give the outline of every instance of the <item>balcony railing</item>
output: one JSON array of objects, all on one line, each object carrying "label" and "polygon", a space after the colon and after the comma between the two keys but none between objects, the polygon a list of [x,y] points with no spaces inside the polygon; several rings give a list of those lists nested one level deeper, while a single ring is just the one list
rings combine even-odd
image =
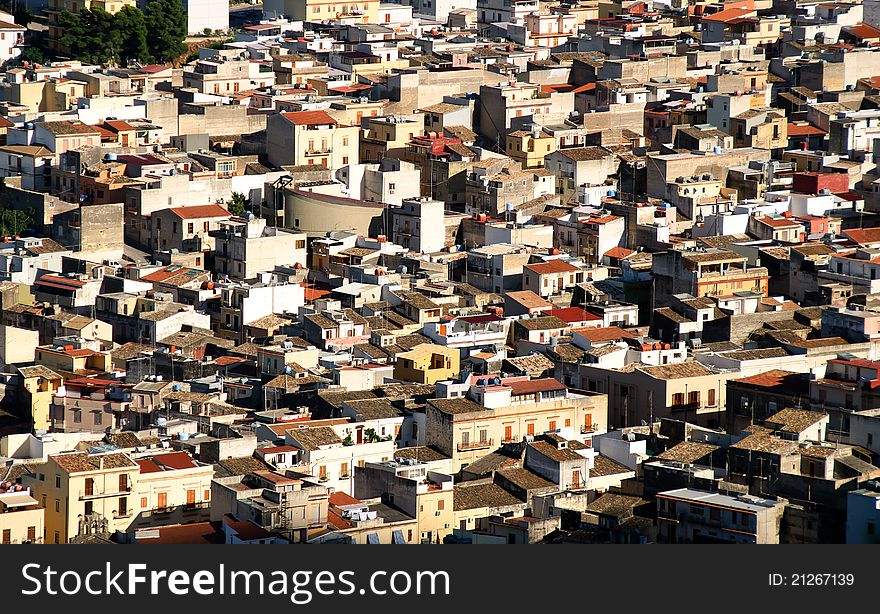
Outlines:
[{"label": "balcony railing", "polygon": [[129,485],[123,489],[119,489],[112,491],[98,492],[85,490],[79,491],[79,500],[88,500],[109,497],[121,496],[131,494],[133,488]]},{"label": "balcony railing", "polygon": [[491,439],[480,441],[462,442],[457,445],[458,451],[466,451],[491,448],[494,444],[494,438],[489,438]]},{"label": "balcony railing", "polygon": [[582,425],[580,430],[581,434],[593,433],[598,431],[599,427],[598,423],[592,423],[588,425]]}]

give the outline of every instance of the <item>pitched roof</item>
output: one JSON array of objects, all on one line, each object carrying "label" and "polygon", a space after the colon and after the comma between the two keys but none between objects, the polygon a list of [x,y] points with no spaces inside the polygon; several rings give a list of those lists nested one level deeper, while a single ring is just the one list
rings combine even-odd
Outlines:
[{"label": "pitched roof", "polygon": [[554,259],[541,263],[526,264],[524,267],[540,275],[547,274],[571,272],[579,271],[579,268],[563,260],[558,259]]},{"label": "pitched roof", "polygon": [[337,121],[325,111],[321,110],[313,111],[283,112],[282,116],[295,125],[336,125]]}]

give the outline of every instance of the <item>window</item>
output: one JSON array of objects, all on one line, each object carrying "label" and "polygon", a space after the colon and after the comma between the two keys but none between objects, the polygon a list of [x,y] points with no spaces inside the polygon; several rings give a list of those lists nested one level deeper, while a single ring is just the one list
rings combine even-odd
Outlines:
[{"label": "window", "polygon": [[86,478],[85,482],[84,495],[86,496],[90,496],[94,494],[94,478]]},{"label": "window", "polygon": [[479,432],[480,442],[484,444],[488,442],[487,434],[487,430],[482,428]]},{"label": "window", "polygon": [[319,478],[322,479],[327,479],[327,470],[326,465],[321,465],[319,468]]},{"label": "window", "polygon": [[148,505],[148,501],[147,497],[141,497],[141,501],[140,502],[141,508],[146,509]]},{"label": "window", "polygon": [[87,516],[91,516],[94,510],[93,509],[93,502],[89,501],[84,504],[84,515]]},{"label": "window", "polygon": [[700,391],[692,391],[688,393],[688,404],[699,404],[700,400]]},{"label": "window", "polygon": [[445,508],[445,501],[441,499],[437,501],[437,510],[442,512]]},{"label": "window", "polygon": [[553,431],[557,430],[556,422],[555,420],[551,420],[550,422],[549,420],[549,429],[547,430]]},{"label": "window", "polygon": [[461,435],[461,442],[462,446],[468,446],[470,442],[469,432],[463,432]]},{"label": "window", "polygon": [[118,515],[122,517],[127,515],[128,510],[127,509],[127,497],[120,497],[118,503]]},{"label": "window", "polygon": [[5,544],[11,544],[11,529],[4,529],[2,533],[2,543]]},{"label": "window", "polygon": [[164,511],[167,507],[167,492],[161,492],[157,494],[157,506],[156,506],[159,511]]},{"label": "window", "polygon": [[103,424],[102,423],[102,412],[100,411],[96,411],[98,412],[94,412],[94,425],[98,426]]},{"label": "window", "polygon": [[306,241],[304,240],[297,240],[296,243],[296,249],[304,249],[306,246]]},{"label": "window", "polygon": [[34,526],[29,526],[27,530],[27,540],[32,543],[36,541],[36,527]]},{"label": "window", "polygon": [[119,476],[118,481],[119,491],[124,492],[128,490],[128,480],[127,475],[124,474]]},{"label": "window", "polygon": [[533,422],[527,424],[527,434],[530,435],[534,435],[535,433],[535,423]]},{"label": "window", "polygon": [[56,475],[55,478],[55,488],[61,488],[61,479],[60,475]]},{"label": "window", "polygon": [[716,393],[715,389],[710,389],[708,392],[708,405],[713,407],[716,403],[716,398],[715,400]]},{"label": "window", "polygon": [[512,434],[512,426],[508,425],[504,427],[504,440],[506,441],[510,441],[513,439]]},{"label": "window", "polygon": [[679,406],[684,404],[684,394],[682,393],[675,393],[672,397],[672,405],[675,406]]},{"label": "window", "polygon": [[55,511],[56,513],[60,513],[60,499],[56,499],[55,502]]},{"label": "window", "polygon": [[186,492],[186,505],[190,507],[194,507],[196,502],[196,493],[195,489],[188,489]]},{"label": "window", "polygon": [[74,410],[73,413],[73,422],[76,423],[81,423],[82,421],[82,414],[81,410]]}]

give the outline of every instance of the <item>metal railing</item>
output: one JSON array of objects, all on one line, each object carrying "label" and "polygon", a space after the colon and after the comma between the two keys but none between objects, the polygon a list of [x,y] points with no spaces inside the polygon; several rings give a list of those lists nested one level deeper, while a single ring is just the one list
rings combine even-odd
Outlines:
[{"label": "metal railing", "polygon": [[480,441],[476,441],[462,442],[457,445],[458,451],[464,451],[482,449],[489,448],[494,445],[494,438],[489,438],[491,439]]}]

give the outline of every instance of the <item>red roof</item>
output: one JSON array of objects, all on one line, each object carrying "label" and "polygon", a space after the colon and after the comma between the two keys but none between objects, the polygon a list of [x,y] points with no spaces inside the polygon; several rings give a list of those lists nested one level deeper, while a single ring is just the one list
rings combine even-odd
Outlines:
[{"label": "red roof", "polygon": [[880,38],[880,30],[863,22],[845,29],[846,33],[860,39],[865,39]]},{"label": "red roof", "polygon": [[44,280],[48,282],[51,282],[68,286],[72,286],[76,288],[83,287],[85,284],[85,282],[75,279],[48,274],[47,275],[43,275],[37,283]]},{"label": "red roof", "polygon": [[331,494],[329,498],[329,503],[338,507],[352,505],[362,504],[363,502],[343,492],[338,492],[338,491]]},{"label": "red roof", "polygon": [[230,215],[227,209],[218,204],[209,204],[207,205],[201,205],[171,208],[170,210],[181,219],[191,219],[215,217],[227,217]]},{"label": "red roof", "polygon": [[857,228],[844,230],[843,234],[853,241],[861,245],[865,245],[880,242],[880,227],[874,228]]},{"label": "red roof", "polygon": [[793,372],[781,370],[773,370],[747,377],[734,380],[736,383],[747,384],[764,388],[777,388],[788,384],[791,380],[792,376],[799,377],[799,374]]},{"label": "red roof", "polygon": [[800,124],[788,123],[787,128],[787,133],[788,137],[813,136],[821,136],[826,134],[826,132],[816,127],[809,124]]},{"label": "red roof", "polygon": [[246,361],[246,359],[241,357],[227,356],[222,356],[217,358],[215,362],[218,366],[226,366]]},{"label": "red roof", "polygon": [[512,389],[512,395],[516,396],[521,395],[526,395],[541,392],[561,390],[567,390],[566,386],[553,378],[544,378],[535,380],[503,382],[504,385]]},{"label": "red roof", "polygon": [[625,338],[635,338],[635,335],[625,330],[615,326],[610,327],[594,328],[586,328],[573,330],[572,333],[577,333],[592,342],[605,341],[610,341]]},{"label": "red roof", "polygon": [[572,89],[573,93],[580,93],[595,90],[596,86],[596,82],[590,82],[592,83],[587,83],[578,87],[573,90]]},{"label": "red roof", "polygon": [[540,263],[536,263],[525,265],[526,268],[540,275],[558,273],[562,273],[579,271],[579,268],[569,263],[559,259],[555,259]]},{"label": "red roof", "polygon": [[831,359],[830,362],[848,365],[863,368],[867,368],[880,370],[880,361],[873,361],[865,359]]},{"label": "red roof", "polygon": [[158,64],[152,64],[150,65],[143,66],[139,69],[141,73],[151,74],[161,72],[170,68],[169,66]]},{"label": "red roof", "polygon": [[741,18],[747,15],[754,13],[754,9],[736,8],[728,8],[713,14],[703,17],[703,21],[707,21],[728,22],[735,19]]},{"label": "red roof", "polygon": [[165,267],[147,275],[143,275],[140,279],[149,282],[161,282],[187,271],[196,271],[198,274],[204,272],[198,269],[193,269],[176,265],[169,265]]},{"label": "red roof", "polygon": [[634,250],[618,246],[616,246],[607,251],[604,255],[610,258],[614,258],[623,259],[637,252]]},{"label": "red roof", "polygon": [[319,299],[324,297],[330,294],[330,291],[315,288],[313,284],[302,283],[301,285],[304,287],[304,300],[307,302],[312,302]]},{"label": "red roof", "polygon": [[136,460],[140,468],[140,474],[163,472],[161,471],[188,469],[198,467],[195,461],[185,452],[175,452],[154,456],[149,458]]},{"label": "red roof", "polygon": [[757,222],[762,223],[769,226],[773,228],[787,228],[799,226],[801,225],[788,219],[779,219],[768,217],[760,217],[756,219]]},{"label": "red roof", "polygon": [[557,317],[568,323],[587,321],[600,321],[603,319],[579,307],[568,307],[566,308],[557,308],[551,309],[548,313],[548,315]]},{"label": "red roof", "polygon": [[105,120],[104,125],[109,127],[117,132],[124,131],[132,131],[137,130],[132,126],[125,121],[117,120]]},{"label": "red roof", "polygon": [[282,115],[295,125],[337,125],[336,120],[326,112],[322,110],[313,111],[283,112]]}]

